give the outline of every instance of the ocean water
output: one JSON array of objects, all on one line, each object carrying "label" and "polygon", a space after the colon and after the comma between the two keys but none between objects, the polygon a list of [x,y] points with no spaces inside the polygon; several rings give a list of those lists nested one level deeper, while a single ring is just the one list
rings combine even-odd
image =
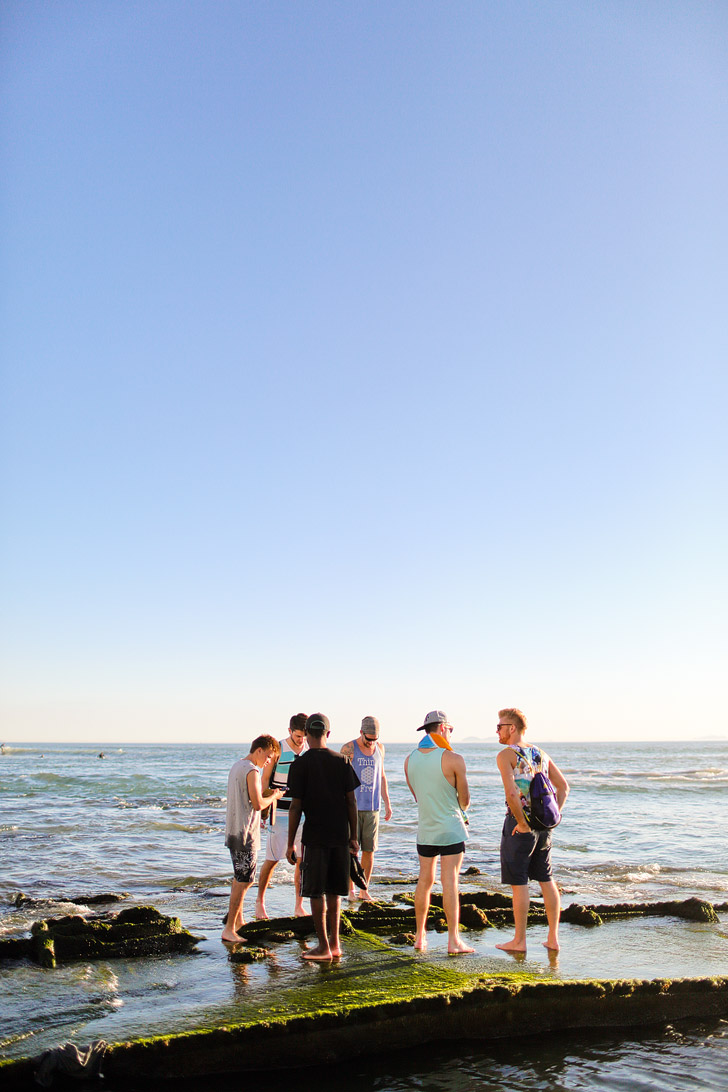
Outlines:
[{"label": "ocean water", "polygon": [[[208,939],[200,946],[211,962],[206,975],[179,979],[180,958],[121,969],[112,965],[62,967],[51,976],[33,967],[3,968],[0,986],[0,1057],[32,1054],[70,1038],[83,1044],[98,1036],[110,1041],[146,1031],[155,1018],[170,1026],[184,1026],[184,1017],[223,1003],[231,983],[219,980],[218,927],[231,872],[223,840],[226,781],[230,765],[248,749],[225,746],[6,745],[0,759],[0,935],[19,935],[37,918],[70,910],[64,899],[110,891],[127,891],[135,902],[151,902]],[[554,834],[554,866],[565,904],[682,899],[696,894],[718,904],[728,903],[728,836],[722,819],[728,776],[728,741],[688,743],[536,743],[544,744],[573,786],[562,825]],[[725,1026],[721,1023],[711,1027],[670,1029],[646,1039],[537,1042],[475,1050],[471,1043],[450,1053],[438,1048],[424,1071],[420,1060],[403,1055],[369,1069],[364,1064],[347,1076],[348,1087],[388,1089],[684,1088],[682,1081],[699,1072],[702,1087],[728,1088]],[[710,929],[677,925],[674,919],[652,919],[651,929],[620,934],[632,973],[642,975],[728,973],[728,939],[723,922]],[[504,808],[494,743],[463,744],[473,799],[465,864],[479,868],[478,884],[499,890],[498,843]],[[416,874],[416,812],[401,770],[409,745],[389,745],[385,761],[394,813],[382,831],[374,876],[397,881]],[[619,977],[623,967],[590,929],[567,934],[559,970],[538,964],[546,975]],[[290,868],[278,866],[268,900],[270,914],[291,911]],[[42,907],[15,907],[18,893],[48,901]],[[483,968],[499,959],[489,934]]]}]

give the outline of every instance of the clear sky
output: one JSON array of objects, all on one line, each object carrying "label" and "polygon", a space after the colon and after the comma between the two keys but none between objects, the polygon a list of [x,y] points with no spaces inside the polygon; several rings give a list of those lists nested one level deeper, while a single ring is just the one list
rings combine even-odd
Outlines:
[{"label": "clear sky", "polygon": [[534,739],[727,737],[725,690],[728,285],[728,5],[698,0],[477,0],[256,0],[4,0],[2,12],[3,544],[4,740],[248,741],[252,724],[281,736],[292,712],[323,710],[340,740],[356,733],[363,714],[379,715],[384,739],[408,740],[428,709],[443,708],[462,735],[493,736],[498,707],[516,704],[528,714]]}]

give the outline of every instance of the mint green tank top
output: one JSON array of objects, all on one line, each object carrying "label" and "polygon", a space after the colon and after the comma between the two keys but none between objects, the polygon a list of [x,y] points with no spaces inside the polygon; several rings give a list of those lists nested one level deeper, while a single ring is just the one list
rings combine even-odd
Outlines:
[{"label": "mint green tank top", "polygon": [[407,771],[410,783],[416,795],[418,807],[418,821],[417,842],[423,845],[446,846],[466,840],[468,836],[457,797],[456,789],[446,780],[441,767],[443,749],[438,747],[425,750],[416,749],[409,756]]}]

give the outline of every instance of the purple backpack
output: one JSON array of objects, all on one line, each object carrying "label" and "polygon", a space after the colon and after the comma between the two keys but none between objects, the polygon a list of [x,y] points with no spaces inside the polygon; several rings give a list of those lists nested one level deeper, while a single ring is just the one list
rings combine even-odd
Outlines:
[{"label": "purple backpack", "polygon": [[532,747],[533,760],[538,768],[530,784],[530,811],[527,816],[528,822],[532,829],[538,831],[554,829],[560,822],[562,817],[558,805],[555,788],[546,774],[543,770],[543,758],[537,748]]}]

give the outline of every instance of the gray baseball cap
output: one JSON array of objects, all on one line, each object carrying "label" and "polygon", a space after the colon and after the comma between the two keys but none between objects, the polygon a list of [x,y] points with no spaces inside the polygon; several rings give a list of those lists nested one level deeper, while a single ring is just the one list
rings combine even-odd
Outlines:
[{"label": "gray baseball cap", "polygon": [[378,718],[372,716],[365,716],[362,721],[361,726],[361,733],[370,738],[379,739],[380,729]]},{"label": "gray baseball cap", "polygon": [[441,710],[435,710],[428,713],[425,718],[423,725],[417,728],[417,731],[427,730],[436,726],[437,724],[452,727],[449,723],[446,713]]}]

